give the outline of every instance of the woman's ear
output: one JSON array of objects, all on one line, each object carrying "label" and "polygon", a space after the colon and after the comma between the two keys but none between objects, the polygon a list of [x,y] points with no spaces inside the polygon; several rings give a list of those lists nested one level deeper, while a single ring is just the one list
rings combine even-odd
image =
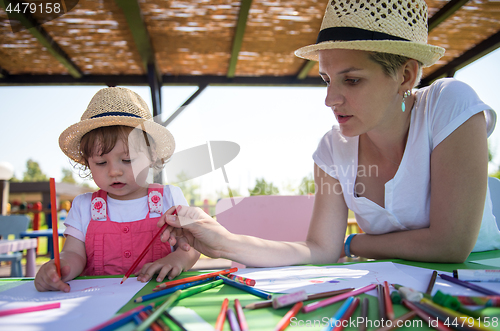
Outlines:
[{"label": "woman's ear", "polygon": [[419,69],[420,71],[419,65],[417,61],[413,59],[409,59],[402,67],[402,82],[401,86],[403,91],[412,90],[418,82],[419,76]]}]

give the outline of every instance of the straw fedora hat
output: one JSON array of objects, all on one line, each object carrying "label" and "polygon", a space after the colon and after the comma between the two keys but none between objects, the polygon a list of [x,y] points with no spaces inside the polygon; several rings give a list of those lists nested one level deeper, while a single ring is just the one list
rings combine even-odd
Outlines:
[{"label": "straw fedora hat", "polygon": [[161,159],[167,159],[173,154],[175,147],[175,142],[171,133],[163,126],[153,121],[151,113],[145,101],[136,93],[129,89],[118,87],[110,87],[99,90],[91,100],[86,110],[83,114],[80,121],[64,130],[59,138],[59,144],[61,149],[69,158],[78,163],[84,163],[81,157],[79,145],[82,137],[87,133],[95,129],[100,127],[120,125],[139,128],[148,133],[154,140],[156,148],[156,155]]},{"label": "straw fedora hat", "polygon": [[316,44],[303,47],[294,52],[297,57],[318,61],[318,51],[328,49],[348,49],[381,52],[395,54],[418,60],[425,66],[430,66],[443,56],[445,49],[440,47],[427,44],[428,27],[427,22],[427,6],[424,0],[329,0]]}]

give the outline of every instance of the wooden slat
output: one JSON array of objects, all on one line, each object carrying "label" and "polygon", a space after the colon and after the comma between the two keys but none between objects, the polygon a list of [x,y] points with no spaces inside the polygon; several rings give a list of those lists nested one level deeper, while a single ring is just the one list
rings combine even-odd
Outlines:
[{"label": "wooden slat", "polygon": [[428,29],[429,33],[432,30],[451,16],[458,10],[463,6],[470,0],[451,0],[435,14],[428,19]]},{"label": "wooden slat", "polygon": [[[63,65],[74,78],[80,78],[82,74],[81,70],[76,66],[70,58],[57,43],[31,15],[28,10],[25,13],[21,12],[11,11],[11,17],[20,22],[52,55]],[[3,0],[0,4],[2,5],[4,10],[10,4],[14,7],[16,2],[13,2],[9,0]]]},{"label": "wooden slat", "polygon": [[238,60],[238,58],[243,40],[244,35],[247,23],[248,16],[252,2],[252,0],[242,0],[241,4],[238,18],[238,22],[236,28],[235,37],[234,35],[233,43],[227,76],[229,78],[233,78],[235,75],[236,67]]}]

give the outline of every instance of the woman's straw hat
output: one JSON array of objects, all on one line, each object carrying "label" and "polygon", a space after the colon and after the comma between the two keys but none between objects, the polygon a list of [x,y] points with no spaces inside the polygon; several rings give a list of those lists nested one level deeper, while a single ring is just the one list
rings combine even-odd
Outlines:
[{"label": "woman's straw hat", "polygon": [[316,44],[303,47],[294,52],[298,57],[318,61],[318,51],[328,49],[347,49],[380,52],[400,55],[420,61],[425,66],[431,66],[446,52],[443,48],[427,44],[428,27],[427,22],[427,6],[424,0],[329,0]]},{"label": "woman's straw hat", "polygon": [[79,122],[67,128],[59,137],[59,143],[60,147],[65,154],[74,161],[83,164],[84,162],[80,154],[79,145],[82,137],[87,133],[97,128],[118,125],[127,126],[135,128],[139,128],[148,133],[153,139],[155,144],[157,157],[161,159],[167,159],[173,154],[175,147],[175,142],[171,133],[163,126],[153,121],[152,116],[148,107],[144,100],[136,93],[128,89],[119,87],[108,87],[100,90],[95,94],[81,118]]}]

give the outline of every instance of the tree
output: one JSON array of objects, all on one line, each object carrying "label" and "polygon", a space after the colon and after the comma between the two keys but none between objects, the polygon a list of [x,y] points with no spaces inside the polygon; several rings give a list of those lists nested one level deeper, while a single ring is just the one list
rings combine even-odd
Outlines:
[{"label": "tree", "polygon": [[197,192],[199,188],[199,186],[192,178],[191,181],[183,171],[182,173],[178,174],[177,177],[177,182],[174,184],[177,186],[181,189],[186,199],[189,204],[192,204],[192,201],[196,201],[200,199],[200,195]]},{"label": "tree", "polygon": [[49,178],[44,174],[42,172],[38,163],[38,162],[34,161],[30,158],[27,162],[26,167],[27,169],[25,173],[24,171],[23,180],[25,182],[32,182],[49,181]]},{"label": "tree", "polygon": [[267,183],[264,178],[260,179],[256,179],[256,183],[255,187],[251,190],[249,188],[249,192],[250,196],[265,195],[275,195],[279,194],[279,188],[275,187],[273,183]]},{"label": "tree", "polygon": [[61,181],[62,182],[74,184],[77,184],[76,180],[74,179],[72,170],[68,168],[64,168],[62,169],[63,177]]},{"label": "tree", "polygon": [[299,187],[299,195],[315,194],[315,185],[313,177],[311,173],[309,175],[303,178]]}]

